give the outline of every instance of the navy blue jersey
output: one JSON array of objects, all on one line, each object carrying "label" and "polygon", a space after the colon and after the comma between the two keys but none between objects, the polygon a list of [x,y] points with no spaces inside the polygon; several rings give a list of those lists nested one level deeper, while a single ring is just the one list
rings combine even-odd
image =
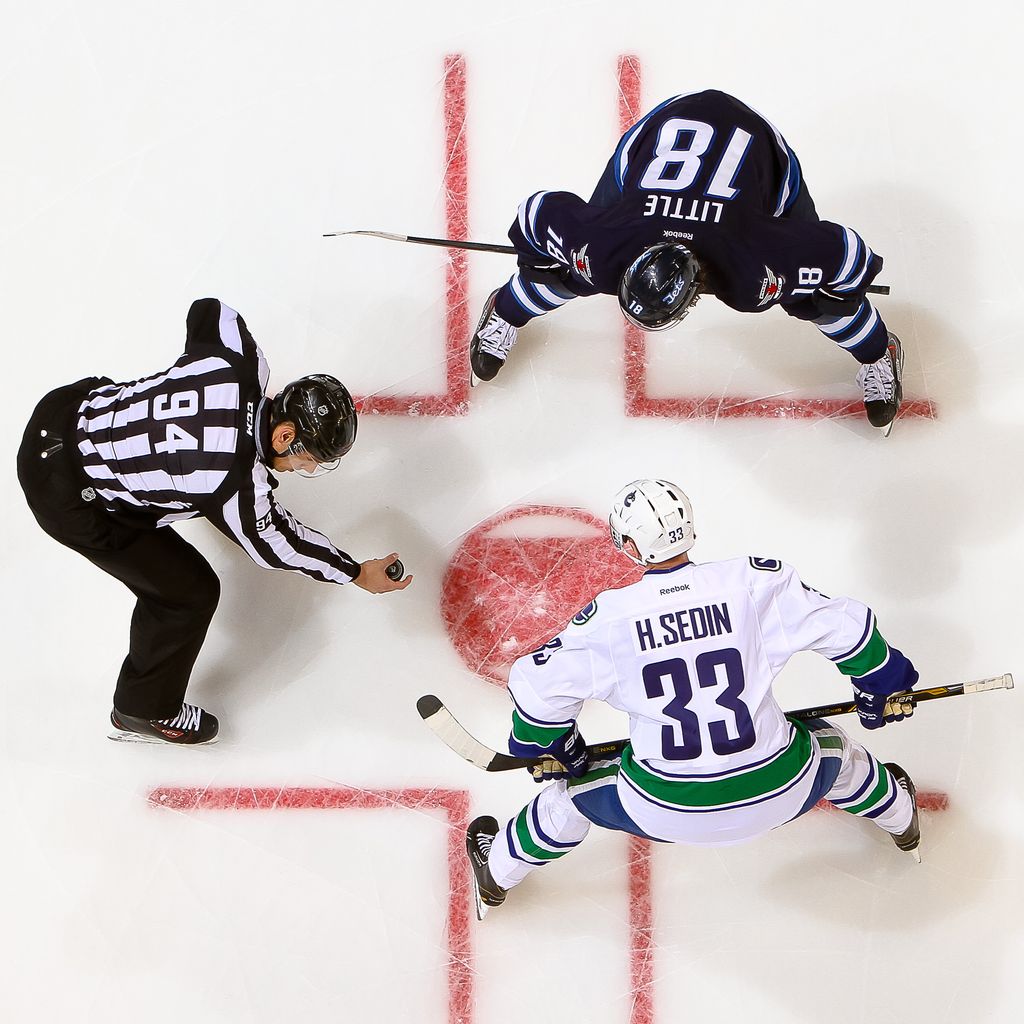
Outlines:
[{"label": "navy blue jersey", "polygon": [[[623,135],[589,202],[568,192],[539,192],[525,199],[508,234],[520,256],[520,270],[498,295],[498,314],[519,326],[578,295],[617,294],[622,273],[646,247],[665,241],[682,243],[697,256],[703,271],[703,289],[739,312],[760,312],[779,304],[790,315],[810,320],[842,347],[876,359],[884,347],[885,327],[863,295],[882,267],[881,260],[852,229],[819,219],[802,178],[798,159],[776,128],[746,105],[722,92],[712,90],[672,98],[650,112]],[[848,316],[823,316],[811,297],[820,287],[849,300]]]}]

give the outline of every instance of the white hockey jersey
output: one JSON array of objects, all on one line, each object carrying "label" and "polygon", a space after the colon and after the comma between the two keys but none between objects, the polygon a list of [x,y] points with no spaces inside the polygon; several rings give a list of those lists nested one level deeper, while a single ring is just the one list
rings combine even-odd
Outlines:
[{"label": "white hockey jersey", "polygon": [[810,795],[821,752],[811,731],[786,718],[772,694],[773,681],[794,653],[810,649],[834,661],[845,674],[861,676],[887,661],[889,649],[876,630],[872,610],[850,598],[828,598],[803,584],[793,568],[776,560],[749,557],[649,571],[635,584],[599,594],[558,636],[537,651],[517,660],[510,671],[509,692],[514,702],[512,746],[520,754],[525,745],[543,749],[571,726],[586,699],[598,699],[630,715],[629,742],[623,754],[616,787],[624,809],[648,836],[670,841],[715,845],[742,841],[796,817]]}]

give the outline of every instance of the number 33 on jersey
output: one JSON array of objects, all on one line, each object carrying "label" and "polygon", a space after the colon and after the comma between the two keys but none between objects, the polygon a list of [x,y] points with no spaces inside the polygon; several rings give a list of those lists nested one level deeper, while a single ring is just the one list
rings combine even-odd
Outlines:
[{"label": "number 33 on jersey", "polygon": [[[522,657],[512,667],[508,688],[514,701],[513,733],[517,740],[545,745],[571,725],[587,699],[601,700],[630,715],[630,743],[622,757],[622,780],[635,799],[627,811],[650,834],[673,837],[672,817],[680,820],[680,835],[692,842],[695,820],[710,818],[671,810],[672,803],[685,803],[705,780],[729,780],[715,791],[744,795],[751,828],[757,832],[757,800],[784,799],[788,788],[798,814],[813,759],[807,730],[787,720],[771,692],[773,681],[794,653],[810,649],[830,659],[847,675],[867,669],[865,650],[886,651],[869,608],[853,599],[827,597],[801,583],[794,569],[772,558],[738,558],[650,570],[632,586],[605,592],[537,655]],[[676,789],[687,796],[676,801]]]}]

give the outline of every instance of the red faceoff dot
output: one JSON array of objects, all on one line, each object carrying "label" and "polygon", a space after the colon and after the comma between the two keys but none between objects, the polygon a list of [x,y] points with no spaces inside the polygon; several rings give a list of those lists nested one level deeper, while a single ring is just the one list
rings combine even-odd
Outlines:
[{"label": "red faceoff dot", "polygon": [[442,583],[441,611],[449,637],[468,667],[487,681],[504,687],[512,661],[541,645],[563,629],[571,618],[601,591],[634,582],[643,572],[612,546],[606,524],[588,511],[566,507],[539,505],[509,509],[481,523],[468,534],[450,562]]}]

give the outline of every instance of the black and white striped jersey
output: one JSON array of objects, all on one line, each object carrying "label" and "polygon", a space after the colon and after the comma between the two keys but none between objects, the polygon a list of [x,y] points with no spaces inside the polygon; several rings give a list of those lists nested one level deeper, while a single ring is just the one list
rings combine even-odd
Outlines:
[{"label": "black and white striped jersey", "polygon": [[324,582],[345,583],[359,575],[359,564],[322,535],[298,522],[272,495],[277,482],[270,472],[270,401],[265,394],[270,368],[239,314],[214,298],[196,300],[188,311],[185,353],[167,370],[132,382],[104,385],[90,392],[78,411],[75,442],[94,492],[113,516],[137,525],[161,527],[180,520],[203,515],[262,567],[298,571]]}]

